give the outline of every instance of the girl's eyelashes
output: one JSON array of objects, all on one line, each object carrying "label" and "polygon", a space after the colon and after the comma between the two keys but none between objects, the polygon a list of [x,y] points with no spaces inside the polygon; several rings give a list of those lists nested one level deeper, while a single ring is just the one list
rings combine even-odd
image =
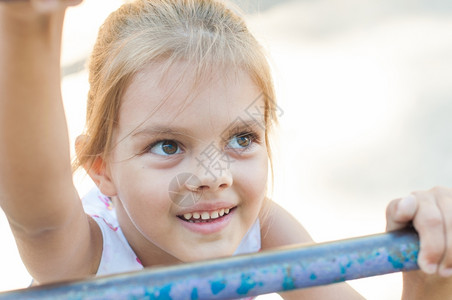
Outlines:
[{"label": "girl's eyelashes", "polygon": [[164,156],[169,156],[181,153],[183,151],[182,150],[178,142],[173,140],[162,140],[154,143],[147,147],[146,152],[148,152],[159,155]]},{"label": "girl's eyelashes", "polygon": [[259,141],[258,135],[252,132],[243,132],[241,133],[236,134],[231,138],[229,139],[227,143],[226,148],[236,150],[245,150],[250,149],[253,145],[254,143],[258,143]]}]

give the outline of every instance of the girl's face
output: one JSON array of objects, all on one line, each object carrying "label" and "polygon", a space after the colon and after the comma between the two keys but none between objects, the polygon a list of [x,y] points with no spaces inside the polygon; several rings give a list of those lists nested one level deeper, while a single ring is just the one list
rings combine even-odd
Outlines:
[{"label": "girl's face", "polygon": [[[130,244],[144,265],[182,261],[186,262],[231,255],[238,246],[245,234],[258,217],[266,194],[268,157],[265,139],[264,101],[260,91],[252,81],[248,74],[242,71],[217,74],[207,80],[200,82],[193,90],[193,79],[183,63],[179,63],[168,72],[163,81],[162,73],[156,65],[147,66],[135,76],[123,95],[117,127],[115,132],[112,152],[107,163],[104,184],[100,186],[102,191],[115,200],[119,222]],[[184,73],[184,80],[179,80]]]}]

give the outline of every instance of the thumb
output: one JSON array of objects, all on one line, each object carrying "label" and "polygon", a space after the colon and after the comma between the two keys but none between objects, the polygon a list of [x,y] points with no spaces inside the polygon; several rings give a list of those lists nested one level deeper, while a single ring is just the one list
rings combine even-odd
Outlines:
[{"label": "thumb", "polygon": [[386,230],[389,231],[400,229],[406,227],[414,218],[416,214],[418,206],[417,200],[414,195],[411,194],[403,198],[396,199],[390,202],[386,210],[386,217],[387,223]]}]

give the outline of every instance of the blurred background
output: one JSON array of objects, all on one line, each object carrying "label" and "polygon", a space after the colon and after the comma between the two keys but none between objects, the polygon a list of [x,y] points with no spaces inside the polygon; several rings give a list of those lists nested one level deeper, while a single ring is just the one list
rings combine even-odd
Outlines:
[{"label": "blurred background", "polygon": [[[292,213],[309,231],[315,240],[319,242],[382,232],[385,227],[385,207],[390,200],[404,196],[415,190],[428,189],[437,185],[452,186],[452,1],[445,0],[236,0],[246,13],[250,27],[268,51],[274,74],[280,108],[283,110],[276,139],[274,199]],[[83,130],[86,96],[88,89],[85,62],[94,42],[97,29],[108,14],[123,2],[119,0],[86,0],[83,5],[69,10],[66,21],[63,51],[63,94],[69,127],[72,148],[76,136]],[[0,291],[29,286],[30,278],[22,264],[4,215],[0,214],[0,236],[2,243],[0,262]],[[401,274],[393,274],[348,282],[368,299],[401,299]],[[92,185],[82,174],[77,174],[75,181],[81,195]],[[277,295],[268,295],[259,299],[278,299]]]}]

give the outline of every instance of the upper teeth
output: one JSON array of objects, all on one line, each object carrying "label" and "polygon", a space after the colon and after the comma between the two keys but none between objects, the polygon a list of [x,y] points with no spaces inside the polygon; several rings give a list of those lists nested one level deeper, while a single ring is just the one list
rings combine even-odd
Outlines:
[{"label": "upper teeth", "polygon": [[219,209],[221,210],[217,210],[209,212],[199,212],[187,213],[183,215],[183,216],[186,220],[195,219],[197,220],[201,218],[202,220],[215,219],[229,213],[230,211],[230,209]]}]

